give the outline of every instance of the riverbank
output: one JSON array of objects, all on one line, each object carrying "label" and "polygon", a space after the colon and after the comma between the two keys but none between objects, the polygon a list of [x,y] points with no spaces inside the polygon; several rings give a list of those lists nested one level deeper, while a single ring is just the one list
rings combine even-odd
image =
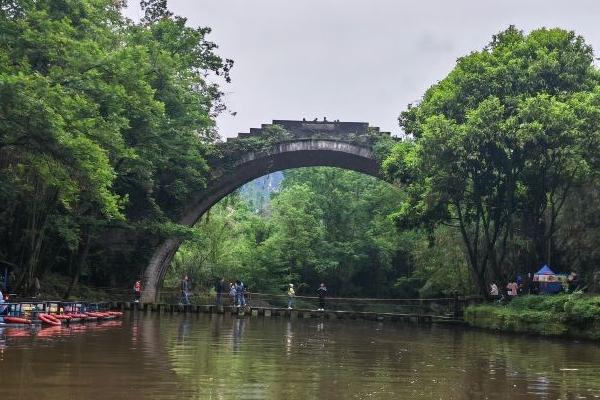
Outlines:
[{"label": "riverbank", "polygon": [[534,334],[546,336],[556,336],[600,340],[600,296],[591,296],[580,294],[564,294],[551,296],[523,296],[515,299],[506,305],[492,305],[488,304],[469,306],[465,311],[464,316],[465,320],[471,327],[508,332]]},{"label": "riverbank", "polygon": [[[64,298],[67,292],[72,278],[58,274],[48,273],[43,276],[40,280],[41,286],[39,295],[37,297],[41,299],[47,299],[54,300],[58,299],[73,300],[85,299],[91,301],[110,301],[124,295],[130,295],[126,298],[132,297],[132,291],[127,291],[122,289],[100,288],[86,285],[80,282],[71,289],[69,298]],[[26,293],[16,293],[16,297],[18,299],[31,297]],[[11,295],[16,292],[11,291]]]}]

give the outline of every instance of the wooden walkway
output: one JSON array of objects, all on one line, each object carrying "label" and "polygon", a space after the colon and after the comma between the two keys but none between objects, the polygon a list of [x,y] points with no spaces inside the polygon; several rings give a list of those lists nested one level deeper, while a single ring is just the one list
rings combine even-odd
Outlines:
[{"label": "wooden walkway", "polygon": [[118,302],[112,304],[113,308],[125,311],[162,313],[217,314],[231,314],[238,317],[281,317],[294,319],[311,318],[342,319],[380,321],[396,321],[420,324],[431,324],[435,323],[452,324],[465,324],[462,319],[447,315],[411,314],[366,312],[331,310],[322,311],[307,309],[294,309],[267,307],[257,307],[247,306],[243,308],[228,306],[204,305],[151,304],[145,304],[130,302]]}]

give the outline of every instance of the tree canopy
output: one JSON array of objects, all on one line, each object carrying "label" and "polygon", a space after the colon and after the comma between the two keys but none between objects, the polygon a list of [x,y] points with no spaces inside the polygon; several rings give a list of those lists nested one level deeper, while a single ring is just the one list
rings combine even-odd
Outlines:
[{"label": "tree canopy", "polygon": [[422,230],[398,232],[388,216],[406,196],[401,189],[371,177],[354,172],[324,167],[284,171],[284,177],[278,190],[272,193],[270,200],[259,210],[251,209],[252,199],[247,198],[253,191],[243,191],[230,195],[212,208],[195,226],[193,237],[184,243],[175,256],[166,279],[166,288],[174,288],[183,274],[189,274],[199,291],[212,289],[218,277],[225,277],[229,282],[241,278],[253,292],[280,293],[290,283],[294,283],[300,293],[312,295],[321,282],[325,282],[330,292],[337,296],[402,297],[451,295],[455,291],[471,294],[472,288],[465,259],[462,255],[458,236],[439,228],[432,236]]},{"label": "tree canopy", "polygon": [[268,151],[272,144],[288,138],[288,132],[276,126],[265,127],[262,136],[232,142],[226,158],[222,147],[213,146],[218,137],[214,118],[225,109],[221,86],[228,82],[232,61],[219,56],[216,44],[209,40],[210,28],[189,26],[186,19],[172,14],[165,0],[141,0],[144,16],[138,23],[123,17],[121,0],[6,0],[0,7],[0,262],[15,268],[15,287],[26,293],[36,278],[49,271],[71,277],[67,295],[80,279],[102,286],[126,285],[135,278],[160,240],[177,235],[188,239],[175,257],[168,282],[185,270],[208,289],[216,276],[242,277],[253,289],[273,291],[292,281],[304,289],[325,280],[336,295],[405,296],[471,293],[474,284],[482,294],[491,279],[503,283],[546,262],[559,270],[574,269],[590,276],[600,263],[597,234],[600,137],[600,76],[591,47],[579,36],[567,30],[541,28],[526,34],[512,26],[494,36],[488,45],[459,59],[454,69],[400,115],[399,122],[406,135],[401,141],[368,139],[388,181],[397,187],[354,173],[328,168],[287,170],[280,191],[271,197],[266,208],[257,214],[239,193],[216,205],[193,229],[176,224],[190,200],[201,195],[213,162],[230,160],[249,151]]},{"label": "tree canopy", "polygon": [[121,14],[123,3],[110,0],[56,0],[42,1],[8,0],[0,6],[0,173],[0,260],[20,267],[18,285],[26,289],[35,277],[54,264],[78,278],[86,262],[90,248],[112,226],[127,226],[134,230],[143,225],[164,224],[177,215],[185,200],[204,184],[207,168],[205,157],[207,146],[216,136],[214,117],[222,109],[219,79],[227,80],[232,61],[224,60],[215,53],[216,45],[206,39],[211,29],[189,27],[185,19],[169,13],[163,1],[144,1],[146,16],[139,24],[127,19]]},{"label": "tree canopy", "polygon": [[541,263],[553,261],[553,241],[557,231],[557,219],[574,188],[593,178],[596,170],[599,138],[598,126],[599,74],[593,63],[592,49],[581,37],[561,29],[539,29],[526,34],[512,27],[494,36],[491,43],[482,50],[460,58],[448,76],[427,90],[422,100],[401,114],[399,121],[409,138],[395,147],[382,165],[389,178],[407,185],[408,199],[394,216],[399,227],[451,225],[460,231],[475,281],[483,292],[487,281],[493,279],[505,282],[517,272],[530,272]]}]

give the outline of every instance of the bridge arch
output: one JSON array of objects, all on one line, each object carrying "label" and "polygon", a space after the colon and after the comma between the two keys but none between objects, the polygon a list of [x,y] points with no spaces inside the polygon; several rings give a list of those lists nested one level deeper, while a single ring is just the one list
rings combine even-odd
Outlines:
[{"label": "bridge arch", "polygon": [[[365,143],[355,143],[337,138],[333,139],[321,138],[293,138],[272,145],[270,148],[257,151],[250,151],[242,155],[231,165],[214,169],[206,188],[194,198],[186,208],[178,222],[183,225],[192,226],[214,205],[223,198],[241,186],[255,179],[273,172],[289,169],[304,167],[331,166],[358,172],[379,178],[381,178],[379,165],[375,157],[371,146]],[[172,259],[182,242],[180,238],[168,238],[160,243],[152,255],[144,271],[143,282],[142,302],[148,303],[157,302],[161,286]]]}]

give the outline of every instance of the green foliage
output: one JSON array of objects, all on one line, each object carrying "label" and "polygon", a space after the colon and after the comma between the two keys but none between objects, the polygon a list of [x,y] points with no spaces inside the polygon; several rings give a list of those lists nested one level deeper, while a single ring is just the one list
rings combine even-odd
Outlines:
[{"label": "green foliage", "polygon": [[472,326],[490,329],[547,335],[565,335],[595,339],[600,339],[600,334],[597,328],[600,327],[600,296],[587,296],[580,294],[562,294],[551,296],[521,296],[514,299],[507,306],[493,305],[481,305],[468,307],[465,312],[465,318]]},{"label": "green foliage", "polygon": [[74,276],[74,284],[85,269],[90,252],[97,256],[91,260],[102,270],[103,257],[94,247],[113,229],[127,227],[133,233],[142,225],[169,224],[193,193],[203,186],[208,168],[205,159],[207,144],[215,139],[214,115],[222,109],[220,89],[213,81],[217,74],[227,80],[231,62],[214,54],[215,45],[205,39],[210,29],[188,27],[185,19],[169,14],[164,2],[145,2],[147,17],[139,25],[128,20],[121,15],[122,3],[110,0],[48,1],[38,2],[11,0],[3,2],[0,11],[0,177],[0,201],[4,206],[0,211],[0,259],[17,265],[20,285],[26,291],[34,276],[51,269]]},{"label": "green foliage", "polygon": [[419,297],[419,290],[423,285],[423,280],[415,277],[403,276],[398,278],[394,286],[394,287],[399,298],[415,298]]},{"label": "green foliage", "polygon": [[583,324],[600,320],[600,297],[596,296],[589,296],[575,293],[573,294],[567,294],[552,296],[529,296],[519,297],[510,303],[511,308],[517,310],[527,310],[546,311],[558,314],[563,314],[562,317],[568,322],[576,324]]},{"label": "green foliage", "polygon": [[215,206],[194,228],[195,235],[184,243],[176,255],[167,278],[167,287],[175,287],[184,272],[194,278],[196,290],[210,290],[219,275],[230,281],[240,278],[254,291],[279,293],[292,281],[301,292],[311,294],[322,281],[336,296],[421,297],[451,296],[455,293],[471,294],[473,290],[467,264],[462,254],[460,238],[452,229],[439,228],[432,234],[418,230],[397,234],[392,220],[388,216],[395,204],[401,203],[405,195],[398,188],[357,173],[331,168],[303,168],[285,172],[280,193],[273,193],[271,202],[258,214],[249,211],[247,200],[237,194],[229,196]]},{"label": "green foliage", "polygon": [[[459,59],[453,71],[426,92],[421,102],[401,114],[400,123],[407,135],[401,142],[378,134],[351,135],[350,140],[371,146],[387,180],[402,187],[401,191],[374,179],[329,168],[287,171],[281,192],[274,195],[269,208],[262,217],[251,212],[243,200],[234,195],[218,205],[192,229],[176,224],[184,209],[204,188],[211,163],[230,161],[248,152],[267,153],[275,144],[292,138],[278,125],[265,126],[261,134],[216,146],[215,116],[224,109],[219,81],[228,82],[232,62],[216,55],[216,45],[207,40],[210,28],[195,28],[168,10],[165,0],[142,1],[144,18],[137,24],[121,16],[122,2],[109,0],[7,0],[0,7],[0,204],[0,260],[16,265],[21,289],[26,292],[35,276],[55,272],[73,277],[66,291],[70,293],[80,278],[102,284],[130,281],[159,238],[174,237],[186,241],[174,259],[167,285],[176,285],[181,274],[188,272],[199,288],[209,289],[217,276],[243,279],[254,290],[277,291],[291,281],[307,292],[324,280],[335,295],[390,296],[430,296],[483,291],[490,278],[505,281],[517,272],[531,271],[544,262],[564,268],[575,267],[590,281],[598,264],[597,195],[600,141],[600,76],[593,64],[593,52],[581,37],[561,29],[539,29],[526,34],[511,27],[495,36],[487,47]],[[512,306],[542,325],[549,308],[576,324],[594,321],[598,303],[571,298],[563,303],[558,300],[518,300]],[[111,246],[129,248],[131,259],[111,259],[105,250]],[[503,314],[504,325],[513,323]]]},{"label": "green foliage", "polygon": [[[40,283],[40,297],[47,299],[58,299],[62,298],[67,290],[68,290],[71,283],[71,278],[65,275],[53,273],[46,273]],[[71,300],[85,299],[91,301],[114,301],[115,297],[115,292],[95,287],[91,287],[85,284],[81,284],[71,290],[70,297]],[[123,291],[116,291],[117,296],[122,295]]]},{"label": "green foliage", "polygon": [[389,156],[398,140],[395,138],[377,133],[376,135],[372,135],[371,140],[372,144],[371,145],[373,153],[375,158],[380,164]]},{"label": "green foliage", "polygon": [[580,36],[560,29],[538,29],[527,35],[511,27],[495,36],[486,48],[459,59],[453,71],[426,92],[421,102],[401,114],[400,124],[413,138],[396,145],[382,165],[387,178],[407,185],[408,199],[394,215],[397,225],[404,229],[423,226],[430,230],[441,224],[455,226],[461,234],[469,264],[479,290],[484,294],[487,280],[495,279],[505,282],[518,270],[531,271],[539,265],[554,260],[553,242],[558,229],[556,220],[574,186],[590,178],[595,164],[598,140],[597,96],[599,72],[594,68],[592,50]]},{"label": "green foliage", "polygon": [[[176,280],[183,270],[204,270],[210,273],[200,273],[198,285],[210,289],[217,275],[224,275],[229,281],[241,277],[252,290],[277,293],[292,281],[302,291],[311,295],[320,282],[326,282],[330,291],[340,296],[389,296],[404,295],[403,291],[392,284],[401,276],[406,276],[410,271],[409,263],[412,238],[397,235],[393,224],[387,215],[403,196],[397,188],[363,175],[332,168],[307,168],[285,171],[281,192],[274,194],[267,211],[260,215],[249,212],[246,203],[236,196],[227,198],[212,209],[208,219],[203,218],[196,227],[199,238],[204,238],[202,242],[187,241],[174,259],[172,281]],[[184,256],[198,261],[206,253],[205,262],[191,261],[183,268],[178,264]],[[220,249],[224,250],[223,256],[211,256],[221,254]],[[224,215],[227,206],[230,211]]]},{"label": "green foliage", "polygon": [[491,306],[473,306],[466,309],[464,319],[472,326],[480,328],[512,332],[525,333],[553,336],[558,336],[567,334],[568,328],[560,319],[558,315],[548,311],[536,311],[530,310],[518,311],[499,306]]},{"label": "green foliage", "polygon": [[469,271],[469,266],[465,258],[460,236],[456,230],[442,226],[436,229],[431,235],[418,231],[412,233],[414,240],[411,249],[411,259],[413,267],[412,276],[422,282],[419,288],[420,297],[428,298],[437,297],[449,297],[457,293],[463,295],[469,295],[475,292],[475,287]]},{"label": "green foliage", "polygon": [[265,231],[269,229],[260,217],[250,212],[237,194],[233,194],[214,206],[195,226],[192,233],[179,249],[172,262],[164,284],[168,288],[177,288],[180,280],[184,274],[188,274],[196,290],[205,291],[212,289],[218,277],[225,277],[231,281],[242,277],[252,288],[254,281],[247,279],[256,272],[251,266],[247,269],[246,260],[249,252],[255,248],[255,244],[262,241],[262,237],[266,235]]},{"label": "green foliage", "polygon": [[406,238],[395,235],[393,225],[387,217],[394,204],[402,201],[403,195],[399,190],[369,177],[354,173],[331,168],[320,168],[316,169],[298,169],[287,172],[283,185],[283,192],[299,185],[309,185],[314,195],[314,204],[322,210],[324,231],[324,242],[319,249],[320,256],[316,268],[320,275],[311,277],[305,273],[307,283],[312,287],[318,286],[319,280],[325,280],[329,288],[339,294],[378,296],[394,295],[395,291],[393,284],[395,277],[408,271],[407,261],[408,251]]},{"label": "green foliage", "polygon": [[230,164],[224,165],[225,169],[233,167],[238,158],[248,153],[261,153],[268,152],[275,144],[290,139],[290,134],[284,128],[278,125],[267,125],[262,129],[261,134],[242,138],[237,138],[226,143],[226,145],[214,148],[211,154],[211,158],[215,161],[226,162]]}]

